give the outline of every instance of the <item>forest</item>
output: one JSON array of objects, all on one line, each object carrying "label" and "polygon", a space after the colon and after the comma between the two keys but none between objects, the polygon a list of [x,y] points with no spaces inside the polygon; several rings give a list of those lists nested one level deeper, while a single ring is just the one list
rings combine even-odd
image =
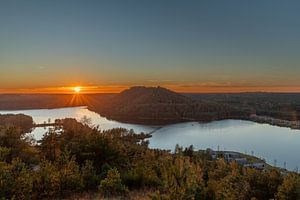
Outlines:
[{"label": "forest", "polygon": [[41,141],[35,141],[20,124],[12,123],[13,119],[11,115],[9,123],[0,125],[0,197],[4,199],[111,199],[142,199],[165,200],[181,199],[216,200],[262,200],[266,199],[289,200],[300,199],[300,189],[299,175],[291,172],[283,173],[277,168],[263,171],[251,168],[243,168],[234,162],[228,163],[221,157],[214,161],[206,151],[195,150],[192,146],[188,148],[182,148],[177,145],[172,152],[149,148],[147,139],[152,136],[144,133],[136,134],[131,130],[117,129],[103,131],[98,127],[90,127],[88,119],[80,123],[73,119],[64,119],[62,127],[53,127],[48,130]]},{"label": "forest", "polygon": [[243,111],[244,112],[248,112],[255,113],[261,116],[267,116],[272,117],[278,119],[288,120],[292,121],[300,119],[300,93],[273,93],[255,92],[247,93],[243,93],[221,94],[187,94],[185,95],[197,100],[212,101],[219,104],[224,104]]},{"label": "forest", "polygon": [[101,115],[111,119],[123,122],[135,123],[151,125],[162,125],[180,122],[191,121],[209,121],[227,119],[242,119],[251,120],[250,115],[255,114],[259,116],[266,116],[278,119],[293,121],[298,121],[300,118],[300,95],[291,93],[248,93],[214,94],[180,94],[162,87],[148,87],[136,86],[115,94],[0,94],[0,110],[40,109],[58,108],[62,107],[81,106],[87,106],[89,110],[94,111]]}]

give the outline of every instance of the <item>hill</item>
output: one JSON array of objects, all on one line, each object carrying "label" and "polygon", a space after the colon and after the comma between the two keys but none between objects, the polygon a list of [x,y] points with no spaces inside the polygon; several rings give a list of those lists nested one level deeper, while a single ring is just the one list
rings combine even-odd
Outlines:
[{"label": "hill", "polygon": [[[191,99],[187,97],[162,87],[149,87],[139,86],[135,86],[128,89],[121,92],[121,93],[114,97],[114,99],[115,103],[132,104],[173,104],[171,103],[178,104],[182,104],[191,103]],[[129,100],[131,102],[126,102]]]},{"label": "hill", "polygon": [[111,119],[125,122],[147,124],[164,124],[189,121],[209,121],[213,120],[238,117],[236,112],[228,106],[224,106],[223,104],[219,104],[206,101],[196,100],[161,87],[149,87],[135,86],[109,98],[106,102],[101,102],[106,106],[97,106],[94,110],[104,116]]},{"label": "hill", "polygon": [[88,106],[88,108],[108,118],[118,121],[145,124],[165,124],[189,121],[208,121],[220,119],[249,119],[250,114],[256,114],[259,116],[264,116],[291,121],[300,120],[300,93],[248,93],[226,94],[180,94],[161,87],[146,87],[136,86],[117,94],[20,94],[0,94],[0,110],[45,109],[79,106]]}]

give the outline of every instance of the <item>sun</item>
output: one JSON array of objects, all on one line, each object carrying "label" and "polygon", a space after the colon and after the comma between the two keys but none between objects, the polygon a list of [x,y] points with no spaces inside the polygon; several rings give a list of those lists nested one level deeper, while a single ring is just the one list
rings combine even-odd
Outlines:
[{"label": "sun", "polygon": [[81,87],[74,87],[73,90],[75,93],[80,93],[81,89]]}]

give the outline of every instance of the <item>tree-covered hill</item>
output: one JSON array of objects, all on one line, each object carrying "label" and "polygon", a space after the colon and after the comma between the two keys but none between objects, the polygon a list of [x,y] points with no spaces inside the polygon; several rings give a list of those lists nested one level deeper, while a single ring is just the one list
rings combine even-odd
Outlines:
[{"label": "tree-covered hill", "polygon": [[67,107],[76,106],[86,106],[90,109],[106,117],[124,122],[140,123],[149,125],[156,124],[165,124],[188,121],[208,121],[220,119],[250,119],[250,115],[253,114],[292,121],[296,121],[300,119],[300,93],[248,93],[226,94],[180,94],[161,87],[146,87],[136,86],[116,94],[62,94],[58,95],[54,94],[0,94],[0,110],[34,109]]},{"label": "tree-covered hill", "polygon": [[96,107],[95,110],[102,115],[115,120],[135,123],[150,124],[164,124],[188,121],[209,121],[230,118],[245,118],[250,114],[237,111],[233,109],[228,105],[206,101],[196,100],[161,87],[133,87],[116,95],[105,101],[103,106]]}]

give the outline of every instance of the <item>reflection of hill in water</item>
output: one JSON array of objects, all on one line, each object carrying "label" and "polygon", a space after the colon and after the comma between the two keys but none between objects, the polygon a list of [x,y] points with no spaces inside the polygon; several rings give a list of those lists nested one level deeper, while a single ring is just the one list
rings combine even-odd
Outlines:
[{"label": "reflection of hill in water", "polygon": [[[244,127],[251,126],[255,125],[255,123],[250,121],[240,120],[221,120],[219,121],[215,121],[207,123],[197,123],[199,124],[201,128],[210,129],[218,129],[233,128]],[[239,123],[236,122],[238,121]]]}]

